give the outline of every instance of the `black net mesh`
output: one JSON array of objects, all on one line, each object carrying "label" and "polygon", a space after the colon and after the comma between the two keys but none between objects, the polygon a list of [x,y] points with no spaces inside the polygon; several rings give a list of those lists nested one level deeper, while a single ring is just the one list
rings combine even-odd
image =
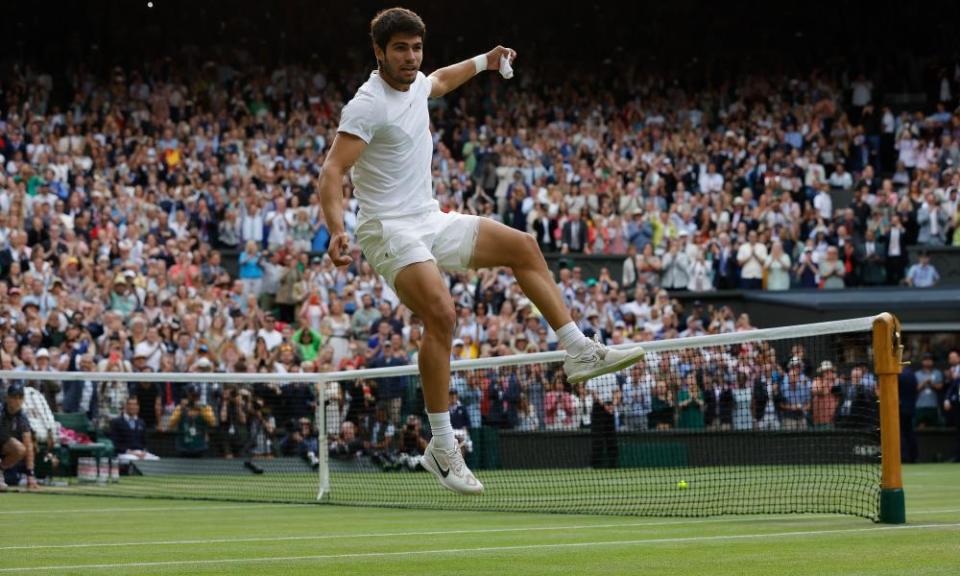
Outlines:
[{"label": "black net mesh", "polygon": [[[669,516],[800,512],[845,513],[877,519],[880,473],[877,380],[871,368],[869,333],[682,349],[669,342],[648,353],[645,361],[629,369],[573,386],[566,382],[561,363],[530,364],[454,372],[451,382],[451,415],[467,462],[486,486],[483,496],[468,498],[443,491],[418,464],[427,438],[416,377],[353,381],[336,384],[328,409],[331,433],[341,423],[337,437],[330,439],[330,502],[359,505]],[[406,389],[408,397],[378,402],[377,389]]]},{"label": "black net mesh", "polygon": [[[486,487],[482,496],[466,497],[446,492],[418,462],[430,436],[418,377],[355,378],[311,384],[220,384],[198,378],[198,383],[90,382],[97,389],[99,413],[58,415],[63,425],[95,441],[56,448],[60,460],[45,474],[51,487],[74,493],[314,503],[325,475],[330,479],[323,502],[364,506],[676,516],[770,513],[841,513],[878,518],[880,474],[878,402],[869,332],[682,349],[682,341],[654,343],[641,364],[576,386],[567,383],[561,362],[512,365],[453,371],[449,410],[467,462]],[[122,415],[128,397],[137,397],[144,434],[132,431]],[[97,457],[118,465],[113,478],[91,462]],[[160,459],[118,456],[123,452],[142,448]],[[38,389],[69,386],[44,382]]]}]

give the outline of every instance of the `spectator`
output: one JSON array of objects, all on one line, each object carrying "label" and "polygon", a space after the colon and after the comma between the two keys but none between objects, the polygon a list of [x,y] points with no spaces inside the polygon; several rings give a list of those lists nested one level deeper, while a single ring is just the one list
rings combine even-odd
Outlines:
[{"label": "spectator", "polygon": [[460,402],[458,393],[456,389],[451,389],[449,393],[449,410],[451,417],[451,427],[453,428],[455,437],[461,449],[465,455],[473,452],[473,444],[469,434],[470,423],[468,414],[465,408]]},{"label": "spectator", "polygon": [[741,371],[736,374],[736,386],[731,390],[734,404],[733,425],[733,430],[752,430],[754,425],[753,410],[753,387],[748,375],[745,371]]},{"label": "spectator", "polygon": [[243,295],[259,295],[264,273],[260,261],[262,254],[258,252],[257,243],[253,240],[248,240],[245,246],[245,250],[239,255],[239,277],[243,285]]},{"label": "spectator", "polygon": [[812,383],[804,372],[803,360],[797,356],[793,356],[788,364],[787,374],[785,375],[779,409],[782,424],[785,430],[803,430],[807,428],[807,416],[811,408],[812,396]]},{"label": "spectator", "polygon": [[929,254],[924,250],[919,256],[919,262],[911,266],[906,276],[906,285],[919,288],[927,288],[935,286],[940,281],[940,276],[937,270],[930,262]]},{"label": "spectator", "polygon": [[878,239],[874,230],[867,230],[865,234],[865,239],[859,251],[861,256],[861,274],[863,284],[867,286],[876,286],[883,285],[886,281],[886,273],[885,260],[886,248],[883,239]]},{"label": "spectator", "polygon": [[319,332],[306,327],[298,330],[294,333],[292,339],[293,343],[296,347],[298,358],[302,361],[309,362],[313,361],[317,358],[322,342],[322,337]]},{"label": "spectator", "polygon": [[[407,390],[407,376],[386,377],[380,380],[377,396],[378,406],[386,411],[391,422],[396,426],[400,426],[400,420],[403,398]],[[409,360],[402,345],[402,337],[398,334],[393,334],[384,344],[383,352],[372,360],[371,367],[380,368],[408,365]]]},{"label": "spectator", "polygon": [[851,371],[849,382],[845,385],[840,407],[838,411],[837,422],[838,427],[865,429],[873,429],[879,420],[879,410],[876,391],[876,382],[868,376],[869,370],[862,366],[855,366]]},{"label": "spectator", "polygon": [[362,454],[365,449],[365,444],[357,435],[357,431],[356,424],[351,421],[344,421],[340,427],[340,433],[335,439],[330,442],[329,449],[329,456],[334,459],[341,460],[347,460],[355,458]]},{"label": "spectator", "polygon": [[157,456],[149,452],[146,445],[146,423],[139,416],[140,406],[136,397],[132,396],[127,399],[124,413],[110,422],[110,436],[114,444],[118,459],[122,463],[127,463],[138,460],[159,460]]},{"label": "spectator", "polygon": [[276,423],[272,409],[262,398],[254,397],[248,417],[249,437],[248,445],[250,455],[254,458],[273,458],[275,449],[274,440],[276,429]]},{"label": "spectator", "polygon": [[822,362],[818,368],[817,375],[812,384],[812,422],[815,429],[831,429],[833,425],[837,410],[840,385],[837,379],[833,363],[827,360]]},{"label": "spectator", "polygon": [[767,251],[765,246],[758,242],[758,236],[756,231],[752,230],[748,234],[748,241],[741,245],[737,252],[737,261],[741,269],[740,280],[740,287],[744,289],[758,289],[762,288],[762,280],[763,264],[767,257]]},{"label": "spectator", "polygon": [[680,388],[677,395],[678,419],[678,428],[682,428],[701,429],[705,427],[703,407],[700,397],[696,373],[691,370],[685,379],[684,383]]},{"label": "spectator", "polygon": [[657,381],[651,401],[651,409],[648,416],[648,424],[651,429],[662,430],[667,430],[673,427],[674,421],[674,404],[670,396],[669,390],[665,381]]},{"label": "spectator", "polygon": [[834,246],[830,246],[826,251],[826,255],[825,259],[821,261],[818,267],[818,274],[820,279],[822,289],[842,289],[845,285],[844,279],[846,272],[844,264],[838,257],[838,249]]},{"label": "spectator", "polygon": [[899,214],[892,214],[890,227],[887,233],[887,256],[886,260],[887,282],[890,285],[899,285],[904,278],[907,262],[907,253],[906,249],[908,236],[906,227],[903,223]]},{"label": "spectator", "polygon": [[663,256],[662,263],[662,273],[661,286],[667,290],[686,291],[690,281],[691,263],[688,256],[685,251],[681,250],[681,241],[678,239],[670,241],[669,251]]},{"label": "spectator", "polygon": [[223,446],[223,454],[226,459],[233,459],[236,455],[241,454],[249,442],[248,417],[250,410],[251,391],[245,388],[230,387],[221,399],[220,412],[219,416]]},{"label": "spectator", "polygon": [[36,441],[38,445],[44,445],[48,451],[48,456],[53,457],[52,451],[59,441],[59,425],[56,421],[46,397],[36,388],[27,384],[24,388],[24,402],[22,410],[28,421],[32,432],[32,439]]},{"label": "spectator", "polygon": [[617,436],[618,428],[620,395],[619,391],[615,386],[613,391],[593,404],[591,419],[591,465],[594,469],[611,468],[618,467],[619,452]]},{"label": "spectator", "polygon": [[570,219],[564,224],[562,229],[561,248],[564,253],[572,252],[575,253],[591,253],[587,242],[588,238],[588,230],[586,225],[583,221],[579,210],[572,210],[570,213]]},{"label": "spectator", "polygon": [[910,364],[904,365],[898,378],[900,427],[901,441],[901,460],[906,463],[914,463],[918,456],[918,448],[914,421],[919,385],[915,372]]},{"label": "spectator", "polygon": [[411,470],[417,470],[420,464],[424,452],[427,446],[427,442],[421,432],[421,419],[411,413],[408,417],[405,425],[401,431],[398,440],[399,462]]},{"label": "spectator", "polygon": [[[955,388],[960,379],[960,350],[954,349],[949,352],[948,357],[948,368],[943,372],[944,388],[947,393],[951,388]],[[945,417],[948,425],[960,424],[960,411],[955,410]]]},{"label": "spectator", "polygon": [[765,289],[771,291],[778,291],[790,289],[790,276],[791,264],[790,257],[783,250],[782,242],[774,241],[771,252],[765,259],[763,265],[764,274],[766,278]]},{"label": "spectator", "polygon": [[200,402],[201,392],[199,387],[195,384],[191,384],[187,390],[187,395],[174,410],[167,426],[168,430],[176,431],[176,449],[179,457],[203,457],[208,453],[209,431],[216,426],[216,419],[210,406]]},{"label": "spectator", "polygon": [[929,426],[939,426],[941,422],[939,408],[942,402],[942,397],[945,391],[943,373],[934,366],[934,359],[932,353],[926,353],[922,355],[921,368],[914,373],[917,383],[917,389],[915,419],[915,425],[919,430]]},{"label": "spectator", "polygon": [[918,243],[925,246],[945,246],[946,232],[951,218],[941,206],[939,200],[934,193],[930,192],[926,196],[925,200],[917,212],[917,223],[919,227]]},{"label": "spectator", "polygon": [[[957,417],[957,413],[960,408],[960,378],[956,378],[947,392],[943,405],[945,413],[948,414],[948,418],[952,418],[956,429],[956,447],[953,462],[960,463],[960,418]],[[960,356],[955,350],[950,354]],[[957,361],[960,362],[960,357]]]}]

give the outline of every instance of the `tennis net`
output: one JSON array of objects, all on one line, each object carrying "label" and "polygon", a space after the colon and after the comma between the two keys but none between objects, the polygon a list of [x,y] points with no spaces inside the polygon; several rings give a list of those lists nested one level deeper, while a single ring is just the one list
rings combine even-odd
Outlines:
[{"label": "tennis net", "polygon": [[[876,519],[880,516],[881,445],[878,377],[875,372],[874,317],[649,343],[645,360],[626,370],[571,387],[564,378],[561,352],[453,362],[450,402],[453,423],[468,464],[486,486],[483,496],[465,497],[446,492],[418,463],[429,436],[417,366],[311,374],[0,373],[0,379],[35,382],[40,390],[91,385],[112,403],[104,415],[57,414],[62,425],[88,435],[96,442],[58,447],[58,466],[51,474],[68,485],[50,491],[134,496],[286,502],[318,502],[363,506],[675,516],[772,513],[842,513]],[[141,441],[155,460],[128,453],[132,435],[122,414],[130,397],[139,399],[137,410],[149,421]]]}]

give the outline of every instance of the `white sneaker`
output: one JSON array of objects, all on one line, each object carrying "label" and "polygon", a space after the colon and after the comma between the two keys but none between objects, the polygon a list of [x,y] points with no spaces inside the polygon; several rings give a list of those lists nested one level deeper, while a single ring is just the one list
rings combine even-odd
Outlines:
[{"label": "white sneaker", "polygon": [[599,341],[599,334],[597,334],[595,340],[591,340],[581,352],[575,356],[568,353],[565,358],[563,367],[568,381],[572,384],[577,384],[601,375],[617,372],[642,360],[646,352],[640,347],[621,350],[608,348]]},{"label": "white sneaker", "polygon": [[441,485],[451,491],[466,495],[476,495],[483,492],[483,486],[476,478],[466,465],[459,447],[446,451],[435,447],[433,439],[431,440],[421,460],[421,465],[437,477]]}]

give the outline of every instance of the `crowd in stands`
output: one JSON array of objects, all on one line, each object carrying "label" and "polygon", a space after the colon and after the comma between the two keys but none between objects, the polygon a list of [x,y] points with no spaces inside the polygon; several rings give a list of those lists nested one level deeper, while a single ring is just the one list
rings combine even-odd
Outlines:
[{"label": "crowd in stands", "polygon": [[[211,63],[183,65],[157,61],[136,69],[116,67],[107,80],[79,69],[67,86],[53,86],[53,77],[25,66],[2,80],[0,131],[0,368],[23,370],[171,372],[318,372],[415,363],[422,327],[355,249],[353,265],[337,270],[324,255],[329,239],[316,187],[324,156],[336,133],[339,110],[367,72],[332,79],[316,69],[291,65],[268,70]],[[727,308],[686,310],[669,292],[678,290],[824,288],[878,285],[933,286],[940,278],[925,256],[911,266],[908,247],[960,246],[960,111],[955,110],[959,76],[946,74],[932,108],[896,110],[882,103],[868,79],[842,81],[814,71],[803,77],[762,76],[692,93],[660,77],[630,77],[614,88],[588,82],[539,83],[531,71],[508,85],[492,77],[469,84],[451,98],[431,102],[434,141],[433,186],[441,208],[485,215],[534,234],[546,252],[611,254],[625,257],[622,277],[586,278],[574,264],[559,271],[558,284],[580,327],[615,344],[750,329],[750,321]],[[179,432],[184,454],[210,448],[185,436],[207,429],[225,430],[222,454],[317,453],[318,446],[302,447],[317,401],[309,386],[194,387],[67,382],[36,384],[52,412],[84,412],[104,431],[124,417],[133,396],[147,428]],[[454,356],[472,358],[554,349],[556,337],[506,269],[448,275],[458,314]],[[626,429],[703,423],[739,428],[748,424],[708,410],[710,394],[729,387],[737,403],[757,406],[761,388],[772,399],[773,373],[788,378],[793,360],[779,360],[767,372],[714,380],[706,372],[686,369],[667,391],[650,370],[628,377],[610,400]],[[513,380],[487,379],[454,383],[469,423],[537,429],[582,425],[592,392],[572,389],[554,374],[541,373],[541,390],[518,391]],[[396,429],[417,406],[405,380],[344,383],[332,391],[351,422],[377,421],[376,410]],[[818,425],[816,383],[834,390],[822,366],[803,366],[810,383],[803,420]],[[638,381],[652,391],[649,411],[630,409]],[[346,230],[354,234],[357,203],[345,181]],[[769,400],[759,423],[773,413],[782,426],[790,404]],[[853,369],[836,380],[854,388],[866,377]],[[233,276],[223,262],[235,253],[239,272]]]}]

